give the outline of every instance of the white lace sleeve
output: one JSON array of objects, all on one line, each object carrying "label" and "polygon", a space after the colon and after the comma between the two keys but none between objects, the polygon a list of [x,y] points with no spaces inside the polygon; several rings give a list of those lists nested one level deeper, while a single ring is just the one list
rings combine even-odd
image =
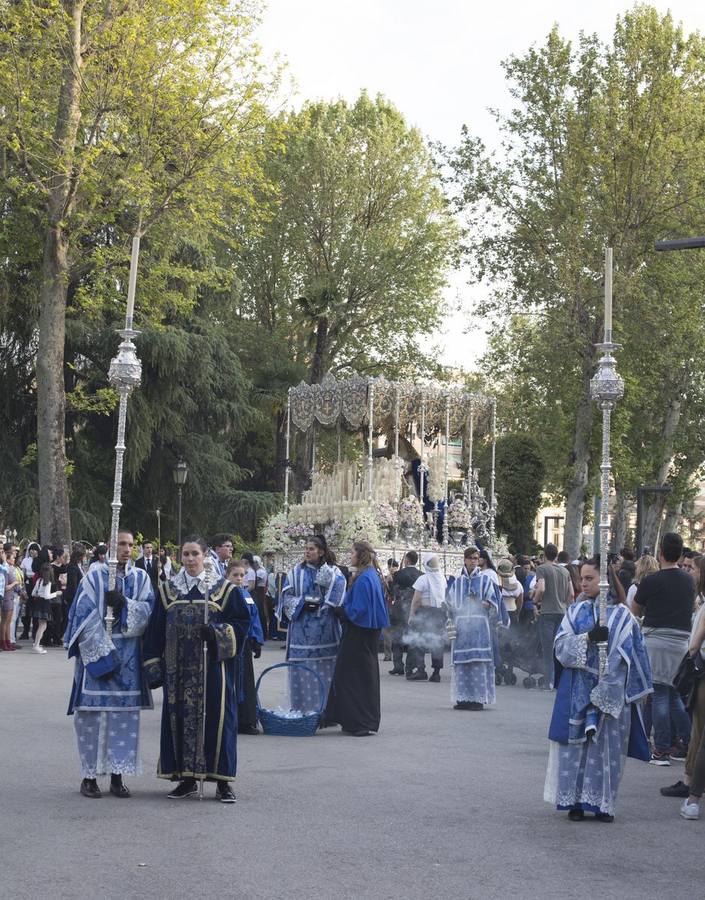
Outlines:
[{"label": "white lace sleeve", "polygon": [[150,603],[143,601],[139,601],[127,599],[127,618],[125,630],[123,631],[125,637],[140,637],[145,631],[149,620],[150,612]]},{"label": "white lace sleeve", "polygon": [[583,633],[578,635],[560,634],[557,638],[555,644],[555,651],[556,657],[563,667],[568,668],[587,668],[587,659],[588,637],[587,633]]},{"label": "white lace sleeve", "polygon": [[86,624],[78,638],[81,659],[84,665],[88,665],[110,654],[116,648],[107,633],[99,617],[93,616]]}]

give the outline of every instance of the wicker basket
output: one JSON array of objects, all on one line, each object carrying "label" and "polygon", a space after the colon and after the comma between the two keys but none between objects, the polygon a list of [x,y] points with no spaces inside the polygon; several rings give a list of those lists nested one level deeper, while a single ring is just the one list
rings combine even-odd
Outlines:
[{"label": "wicker basket", "polygon": [[[312,668],[300,663],[282,662],[266,668],[260,675],[256,683],[257,716],[265,734],[285,736],[312,736],[317,731],[325,702],[325,686],[319,674]],[[318,680],[320,691],[320,701],[318,711],[296,718],[286,718],[278,715],[273,711],[262,707],[259,698],[259,686],[264,676],[273,670],[284,667],[296,667],[310,673]]]}]

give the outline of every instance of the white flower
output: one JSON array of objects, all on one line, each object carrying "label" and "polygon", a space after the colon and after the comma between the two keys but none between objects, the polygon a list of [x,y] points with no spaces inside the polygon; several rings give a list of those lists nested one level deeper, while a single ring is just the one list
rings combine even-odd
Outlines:
[{"label": "white flower", "polygon": [[462,499],[458,498],[451,503],[448,509],[448,524],[451,529],[467,530],[471,525],[471,515],[465,503]]},{"label": "white flower", "polygon": [[399,512],[399,520],[403,525],[410,526],[415,528],[422,527],[424,523],[423,512],[420,502],[415,496],[410,496],[400,501]]}]

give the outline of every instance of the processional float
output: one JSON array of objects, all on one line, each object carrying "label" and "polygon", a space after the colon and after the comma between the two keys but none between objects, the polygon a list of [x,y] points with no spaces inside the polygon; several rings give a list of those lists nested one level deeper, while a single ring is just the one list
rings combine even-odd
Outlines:
[{"label": "processional float", "polygon": [[[412,460],[400,457],[400,440],[407,435],[418,439],[418,494],[422,501],[429,493],[431,469],[435,463],[436,488],[433,524],[427,523],[434,532],[439,503],[445,501],[441,545],[448,548],[450,538],[448,508],[451,498],[449,448],[453,438],[462,438],[467,473],[460,493],[471,518],[473,530],[491,544],[494,540],[497,502],[495,482],[496,403],[493,398],[456,387],[355,376],[338,380],[328,372],[319,385],[302,383],[289,389],[286,416],[286,465],[284,478],[285,510],[289,516],[292,430],[306,434],[315,447],[315,434],[319,427],[337,430],[338,466],[341,462],[341,431],[359,434],[365,445],[362,476],[355,486],[348,484],[346,498],[337,505],[371,504],[383,493],[385,502],[396,504],[401,500],[404,466]],[[478,422],[492,441],[489,495],[480,487],[473,457]],[[385,450],[388,457],[385,469],[376,471],[374,461]],[[375,437],[386,435],[387,447],[375,448]],[[310,472],[312,480],[317,476],[315,449]],[[429,439],[437,445],[435,460],[428,448]],[[390,496],[389,486],[392,482],[395,487]],[[334,497],[322,498],[333,503]]]}]

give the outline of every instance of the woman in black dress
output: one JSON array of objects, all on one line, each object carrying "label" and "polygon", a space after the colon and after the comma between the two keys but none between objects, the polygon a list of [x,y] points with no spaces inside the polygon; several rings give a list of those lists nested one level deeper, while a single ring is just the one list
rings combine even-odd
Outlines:
[{"label": "woman in black dress", "polygon": [[378,651],[381,629],[390,625],[384,595],[383,580],[372,545],[365,540],[353,544],[351,563],[356,571],[340,611],[343,622],[343,633],[325,715],[326,724],[340,724],[344,732],[357,736],[367,736],[378,731],[381,717]]}]

